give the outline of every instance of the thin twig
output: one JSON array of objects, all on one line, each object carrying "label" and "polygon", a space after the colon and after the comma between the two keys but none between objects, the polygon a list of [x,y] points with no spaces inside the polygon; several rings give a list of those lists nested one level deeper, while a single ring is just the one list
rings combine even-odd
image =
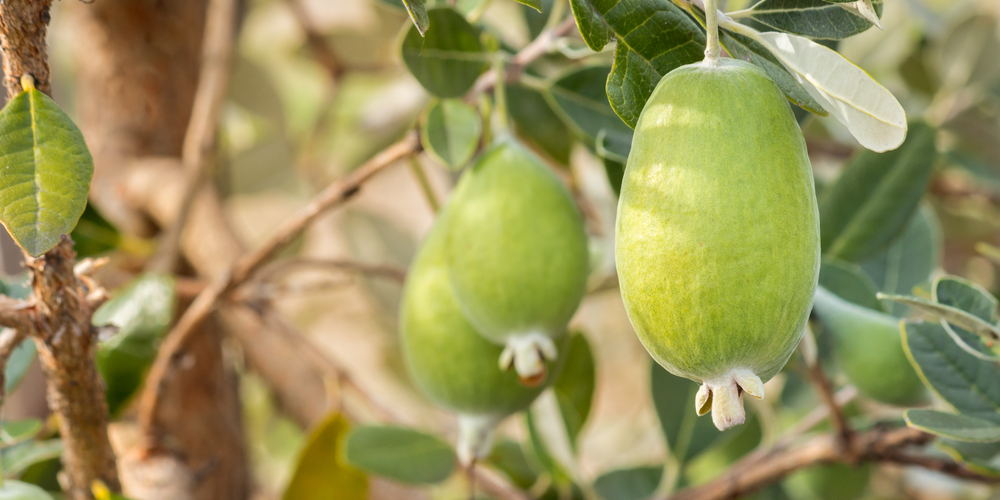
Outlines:
[{"label": "thin twig", "polygon": [[417,180],[425,199],[433,212],[437,213],[440,207],[440,203],[420,162],[417,157],[411,157],[409,161],[410,168]]},{"label": "thin twig", "polygon": [[[523,49],[517,53],[506,68],[505,81],[510,82],[516,82],[524,68],[529,64],[552,50],[557,40],[569,33],[576,27],[574,17],[569,17],[554,28],[542,32],[539,36]],[[497,81],[497,74],[496,70],[490,70],[479,77],[467,97],[467,101],[472,101],[480,94],[492,90]]]},{"label": "thin twig", "polygon": [[832,391],[831,384],[824,371],[822,361],[817,357],[813,363],[808,369],[810,379],[824,405],[828,410],[828,414],[838,437],[838,441],[849,463],[854,454],[853,443],[854,433],[847,422],[846,418]]},{"label": "thin twig", "polygon": [[398,160],[419,151],[420,144],[415,133],[409,133],[406,137],[378,154],[366,163],[346,176],[333,183],[279,227],[275,235],[261,247],[240,259],[226,274],[218,278],[196,298],[164,340],[147,377],[146,385],[139,402],[139,421],[154,437],[153,418],[157,413],[164,378],[173,360],[182,349],[187,339],[201,322],[214,310],[220,299],[250,278],[276,254],[302,232],[313,221],[328,210],[341,204],[357,193],[364,182]]},{"label": "thin twig", "polygon": [[276,262],[262,269],[257,275],[256,281],[265,282],[274,281],[277,276],[287,273],[297,268],[324,268],[375,277],[380,277],[401,283],[405,280],[407,272],[404,268],[377,264],[371,264],[352,260],[342,259],[298,258],[288,258]]},{"label": "thin twig", "polygon": [[176,218],[163,236],[159,252],[151,261],[150,270],[165,273],[173,272],[180,252],[180,242],[186,222],[215,155],[219,123],[228,89],[231,71],[237,23],[238,0],[212,0],[208,7],[203,45],[201,67],[190,120],[186,132],[182,150],[182,160],[186,177],[182,201]]}]

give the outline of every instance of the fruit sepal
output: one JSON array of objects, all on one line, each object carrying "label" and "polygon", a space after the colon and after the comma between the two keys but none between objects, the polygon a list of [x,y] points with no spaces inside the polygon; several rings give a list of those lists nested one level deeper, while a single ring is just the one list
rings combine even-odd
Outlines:
[{"label": "fruit sepal", "polygon": [[458,414],[458,437],[456,445],[456,454],[460,464],[464,467],[470,467],[475,462],[488,456],[492,449],[494,430],[499,423],[502,417],[487,415]]},{"label": "fruit sepal", "polygon": [[558,355],[556,346],[552,339],[543,333],[531,332],[526,334],[512,335],[507,338],[506,345],[499,358],[500,369],[505,371],[513,367],[524,385],[529,386],[537,386],[546,379],[546,361],[556,359]]},{"label": "fruit sepal", "polygon": [[745,412],[741,396],[745,392],[761,400],[764,396],[764,388],[761,379],[749,369],[737,368],[731,370],[719,378],[704,380],[696,396],[696,413],[701,416],[711,411],[714,424],[720,431],[745,423]]}]

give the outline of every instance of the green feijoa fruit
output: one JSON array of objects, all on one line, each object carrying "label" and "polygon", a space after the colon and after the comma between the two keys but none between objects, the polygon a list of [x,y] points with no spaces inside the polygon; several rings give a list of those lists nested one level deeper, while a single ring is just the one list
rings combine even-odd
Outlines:
[{"label": "green feijoa fruit", "polygon": [[898,318],[845,301],[822,287],[817,287],[813,310],[827,331],[831,332],[837,362],[849,379],[861,392],[874,399],[891,405],[912,406],[926,401],[927,393],[924,385],[908,360],[903,348]]},{"label": "green feijoa fruit", "polygon": [[412,265],[404,289],[400,316],[402,349],[407,368],[416,385],[431,399],[443,407],[458,414],[460,427],[458,454],[465,463],[489,454],[491,430],[503,418],[528,407],[545,386],[527,387],[520,383],[515,373],[498,369],[496,362],[504,347],[495,344],[478,334],[459,308],[450,281],[445,255],[445,240],[450,208],[446,208],[425,240]]},{"label": "green feijoa fruit", "polygon": [[763,398],[763,384],[785,365],[803,334],[820,268],[819,223],[812,173],[803,137],[783,95],[768,76],[752,64],[730,59],[719,59],[679,67],[661,79],[639,117],[621,189],[616,230],[616,262],[623,300],[636,333],[651,355],[670,372],[702,383],[696,402],[699,415],[711,411],[715,425],[722,430],[745,421],[741,392]]},{"label": "green feijoa fruit", "polygon": [[466,316],[484,337],[505,347],[499,359],[502,369],[513,367],[526,383],[536,382],[545,378],[545,360],[554,358],[557,353],[553,340],[561,337],[584,295],[588,271],[588,243],[582,216],[568,190],[538,157],[509,137],[503,137],[463,175],[452,198],[447,251],[451,280],[459,303]]}]

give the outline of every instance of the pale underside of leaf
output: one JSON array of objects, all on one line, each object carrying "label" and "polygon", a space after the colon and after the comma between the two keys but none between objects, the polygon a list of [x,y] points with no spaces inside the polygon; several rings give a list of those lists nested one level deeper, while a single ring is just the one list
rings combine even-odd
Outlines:
[{"label": "pale underside of leaf", "polygon": [[889,300],[905,304],[925,311],[935,315],[948,322],[982,337],[986,342],[995,343],[1000,339],[1000,329],[996,326],[989,323],[971,314],[956,308],[914,297],[879,293],[878,298],[884,300]]},{"label": "pale underside of leaf", "polygon": [[848,129],[861,145],[875,152],[882,152],[894,149],[902,143],[906,135],[907,125],[905,112],[893,95],[865,72],[836,52],[806,38],[785,33],[769,32],[761,33],[731,21],[721,21],[725,27],[746,35],[765,45],[778,58],[810,95]]}]

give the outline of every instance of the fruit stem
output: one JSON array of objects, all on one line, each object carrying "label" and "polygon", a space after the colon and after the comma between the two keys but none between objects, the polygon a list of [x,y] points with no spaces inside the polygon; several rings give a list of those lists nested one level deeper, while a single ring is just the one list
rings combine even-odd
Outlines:
[{"label": "fruit stem", "polygon": [[508,130],[508,114],[505,85],[506,83],[505,79],[506,59],[502,53],[498,53],[494,60],[494,69],[497,75],[496,83],[494,89],[494,93],[495,109],[494,114],[496,121],[495,133],[497,138],[502,138]]},{"label": "fruit stem", "polygon": [[493,416],[458,414],[458,437],[456,445],[456,452],[458,460],[463,467],[468,468],[476,461],[487,457],[491,451],[493,439],[493,430],[500,420]]},{"label": "fruit stem", "polygon": [[716,0],[704,0],[706,19],[707,40],[705,54],[705,61],[711,62],[717,60],[720,56],[721,51],[720,47],[718,31],[718,12],[716,4]]}]

